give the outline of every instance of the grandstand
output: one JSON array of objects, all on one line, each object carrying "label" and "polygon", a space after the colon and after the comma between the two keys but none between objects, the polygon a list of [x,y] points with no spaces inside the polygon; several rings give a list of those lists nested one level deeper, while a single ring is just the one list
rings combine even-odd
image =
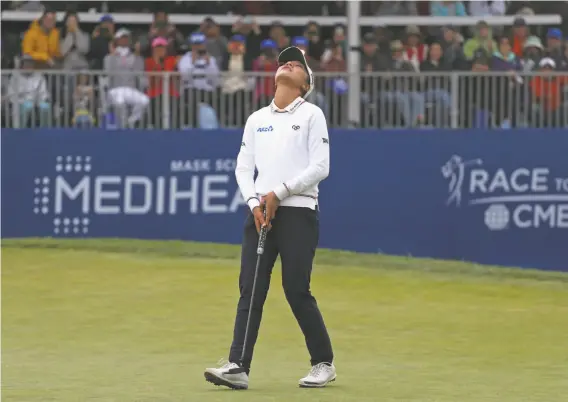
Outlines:
[{"label": "grandstand", "polygon": [[497,127],[565,127],[568,123],[568,89],[567,2],[514,2],[510,1],[452,2],[421,1],[303,2],[301,8],[294,2],[234,2],[230,1],[142,3],[142,13],[131,2],[111,1],[53,2],[7,2],[2,11],[2,128],[65,127],[147,128],[168,129],[242,127],[248,114],[271,100],[277,51],[291,43],[306,49],[311,67],[317,73],[316,89],[309,99],[324,110],[331,128],[434,127],[456,128]]}]

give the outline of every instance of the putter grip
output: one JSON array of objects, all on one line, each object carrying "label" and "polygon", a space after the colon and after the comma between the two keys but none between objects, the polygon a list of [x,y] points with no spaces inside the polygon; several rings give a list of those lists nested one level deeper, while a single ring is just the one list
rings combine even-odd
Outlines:
[{"label": "putter grip", "polygon": [[[263,226],[260,231],[258,244],[257,251],[257,255],[261,255],[264,253],[264,249],[267,235],[267,226]],[[263,209],[264,218],[266,219],[266,211],[267,210]]]}]

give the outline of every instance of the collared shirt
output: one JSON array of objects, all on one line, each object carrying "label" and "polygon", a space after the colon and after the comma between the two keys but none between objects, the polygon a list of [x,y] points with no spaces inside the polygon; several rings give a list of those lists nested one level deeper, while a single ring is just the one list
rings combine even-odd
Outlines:
[{"label": "collared shirt", "polygon": [[[328,176],[330,155],[329,150],[329,138],[325,116],[320,108],[299,97],[284,109],[277,108],[274,103],[255,112],[248,119],[245,126],[241,147],[237,160],[236,177],[242,195],[251,210],[260,205],[260,197],[274,191],[281,202],[281,206],[307,207],[314,210],[318,204],[318,183]],[[258,179],[254,180],[255,166],[258,171]]]}]

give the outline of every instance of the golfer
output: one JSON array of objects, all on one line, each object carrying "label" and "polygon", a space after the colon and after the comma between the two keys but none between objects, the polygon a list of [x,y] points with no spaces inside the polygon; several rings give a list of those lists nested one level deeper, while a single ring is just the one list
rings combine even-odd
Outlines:
[{"label": "golfer", "polygon": [[[254,346],[256,342],[273,267],[279,254],[282,262],[282,283],[287,300],[304,335],[311,360],[312,370],[298,382],[301,387],[323,387],[336,378],[331,341],[316,301],[310,291],[312,265],[319,237],[318,196],[318,183],[327,177],[329,172],[329,141],[326,121],[322,109],[304,100],[314,88],[313,75],[301,50],[296,47],[287,47],[278,56],[279,67],[275,75],[276,90],[272,103],[252,114],[246,122],[240,151],[237,159],[236,178],[241,192],[251,211],[245,223],[239,282],[240,294],[228,363],[219,368],[208,368],[205,372],[206,380],[216,385],[222,385],[235,389],[247,389]],[[258,233],[265,224],[269,230],[260,264],[254,296],[252,292],[257,257]],[[251,297],[253,302],[247,337],[244,359],[240,361],[243,347]],[[255,182],[255,166],[259,173]]]}]

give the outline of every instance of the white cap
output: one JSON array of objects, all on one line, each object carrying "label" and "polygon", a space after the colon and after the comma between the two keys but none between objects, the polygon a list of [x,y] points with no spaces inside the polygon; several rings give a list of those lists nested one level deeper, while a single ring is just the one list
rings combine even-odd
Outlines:
[{"label": "white cap", "polygon": [[554,60],[553,59],[549,57],[544,57],[546,58],[541,59],[539,63],[539,67],[550,67],[553,69],[557,68],[556,67],[556,64]]},{"label": "white cap", "polygon": [[291,61],[297,61],[303,64],[306,69],[308,73],[309,79],[309,87],[308,91],[303,95],[304,100],[313,90],[315,86],[314,83],[314,78],[312,70],[309,67],[306,60],[304,51],[295,46],[291,46],[281,51],[278,57],[278,63],[285,63]]},{"label": "white cap", "polygon": [[129,36],[130,35],[130,31],[129,30],[125,28],[120,28],[115,34],[115,39],[118,39],[125,36]]}]

